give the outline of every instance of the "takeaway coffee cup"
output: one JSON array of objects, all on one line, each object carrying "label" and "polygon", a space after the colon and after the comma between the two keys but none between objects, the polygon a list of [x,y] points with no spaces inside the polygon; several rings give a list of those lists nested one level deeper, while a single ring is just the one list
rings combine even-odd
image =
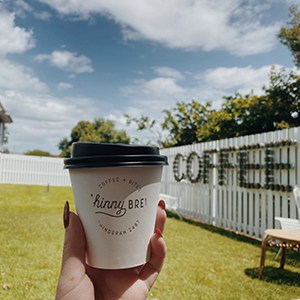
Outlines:
[{"label": "takeaway coffee cup", "polygon": [[150,238],[154,231],[156,212],[159,199],[160,184],[163,165],[168,165],[166,156],[160,155],[157,147],[133,145],[100,143],[85,143],[80,142],[72,144],[72,154],[70,158],[64,160],[65,168],[69,169],[73,193],[77,212],[83,225],[87,242],[86,262],[93,267],[107,269],[120,269],[133,267],[146,263],[149,258],[149,244]]}]

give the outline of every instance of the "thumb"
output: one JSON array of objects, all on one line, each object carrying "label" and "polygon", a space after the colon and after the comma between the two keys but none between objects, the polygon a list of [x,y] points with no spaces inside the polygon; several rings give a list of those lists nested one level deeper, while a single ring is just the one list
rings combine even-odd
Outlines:
[{"label": "thumb", "polygon": [[85,245],[86,243],[84,230],[80,220],[78,216],[69,210],[69,204],[67,201],[64,208],[64,216],[65,238],[64,243],[62,263],[62,267],[70,261],[73,263],[85,265]]},{"label": "thumb", "polygon": [[67,293],[76,287],[82,280],[85,273],[85,236],[82,224],[78,216],[72,212],[69,211],[69,204],[67,201],[64,208],[64,215],[65,237],[63,249],[62,263],[60,276],[57,289],[57,294],[63,293],[63,294]]}]

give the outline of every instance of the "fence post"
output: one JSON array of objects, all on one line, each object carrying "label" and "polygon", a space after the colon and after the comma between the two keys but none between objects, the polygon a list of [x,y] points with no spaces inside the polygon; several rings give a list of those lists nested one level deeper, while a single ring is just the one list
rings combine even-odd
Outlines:
[{"label": "fence post", "polygon": [[2,183],[2,173],[3,167],[2,158],[3,156],[0,152],[0,183]]},{"label": "fence post", "polygon": [[218,190],[217,187],[218,179],[217,166],[216,168],[217,162],[217,156],[214,152],[213,156],[212,165],[213,163],[212,181],[212,200],[211,198],[212,204],[212,215],[213,225],[216,225],[216,220],[219,216],[218,215],[217,209],[218,193],[217,194]]}]

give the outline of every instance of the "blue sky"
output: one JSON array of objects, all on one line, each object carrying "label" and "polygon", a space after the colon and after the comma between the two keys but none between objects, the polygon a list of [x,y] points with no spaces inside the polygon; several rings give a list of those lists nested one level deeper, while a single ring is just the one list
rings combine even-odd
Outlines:
[{"label": "blue sky", "polygon": [[131,137],[149,138],[148,133],[139,134],[134,126],[126,127],[124,113],[137,117],[143,114],[160,121],[164,118],[163,110],[173,108],[177,101],[197,100],[201,102],[211,101],[216,108],[220,105],[223,96],[253,91],[256,95],[262,93],[262,86],[267,84],[271,66],[284,67],[287,71],[295,67],[291,55],[287,48],[279,43],[277,36],[280,29],[289,19],[288,7],[293,4],[300,5],[300,1],[276,0],[197,0],[110,0],[0,0],[0,102],[15,121],[7,126],[10,133],[8,147],[11,152],[20,153],[37,148],[58,155],[57,145],[62,138],[69,137],[72,128],[81,120],[92,120],[97,117],[108,118],[115,121],[117,128],[126,130]]}]

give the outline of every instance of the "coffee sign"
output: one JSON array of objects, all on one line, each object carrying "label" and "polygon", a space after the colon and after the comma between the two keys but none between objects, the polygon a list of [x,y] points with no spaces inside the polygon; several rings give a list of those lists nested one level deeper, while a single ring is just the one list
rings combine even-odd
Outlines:
[{"label": "coffee sign", "polygon": [[[202,183],[207,184],[211,181],[210,174],[211,169],[217,170],[218,178],[218,183],[220,186],[228,184],[228,177],[234,171],[237,177],[238,186],[246,188],[259,189],[261,188],[289,192],[293,190],[291,184],[281,184],[281,182],[275,182],[275,178],[281,178],[281,176],[276,176],[281,172],[285,172],[295,168],[290,162],[290,147],[295,146],[295,142],[288,140],[274,143],[249,145],[236,148],[232,147],[228,148],[207,150],[200,153],[193,151],[186,155],[179,153],[176,155],[173,163],[173,173],[175,180],[179,182],[183,180],[187,180],[192,183]],[[285,162],[283,158],[282,151],[286,151]],[[277,151],[281,154],[276,156]]]}]

